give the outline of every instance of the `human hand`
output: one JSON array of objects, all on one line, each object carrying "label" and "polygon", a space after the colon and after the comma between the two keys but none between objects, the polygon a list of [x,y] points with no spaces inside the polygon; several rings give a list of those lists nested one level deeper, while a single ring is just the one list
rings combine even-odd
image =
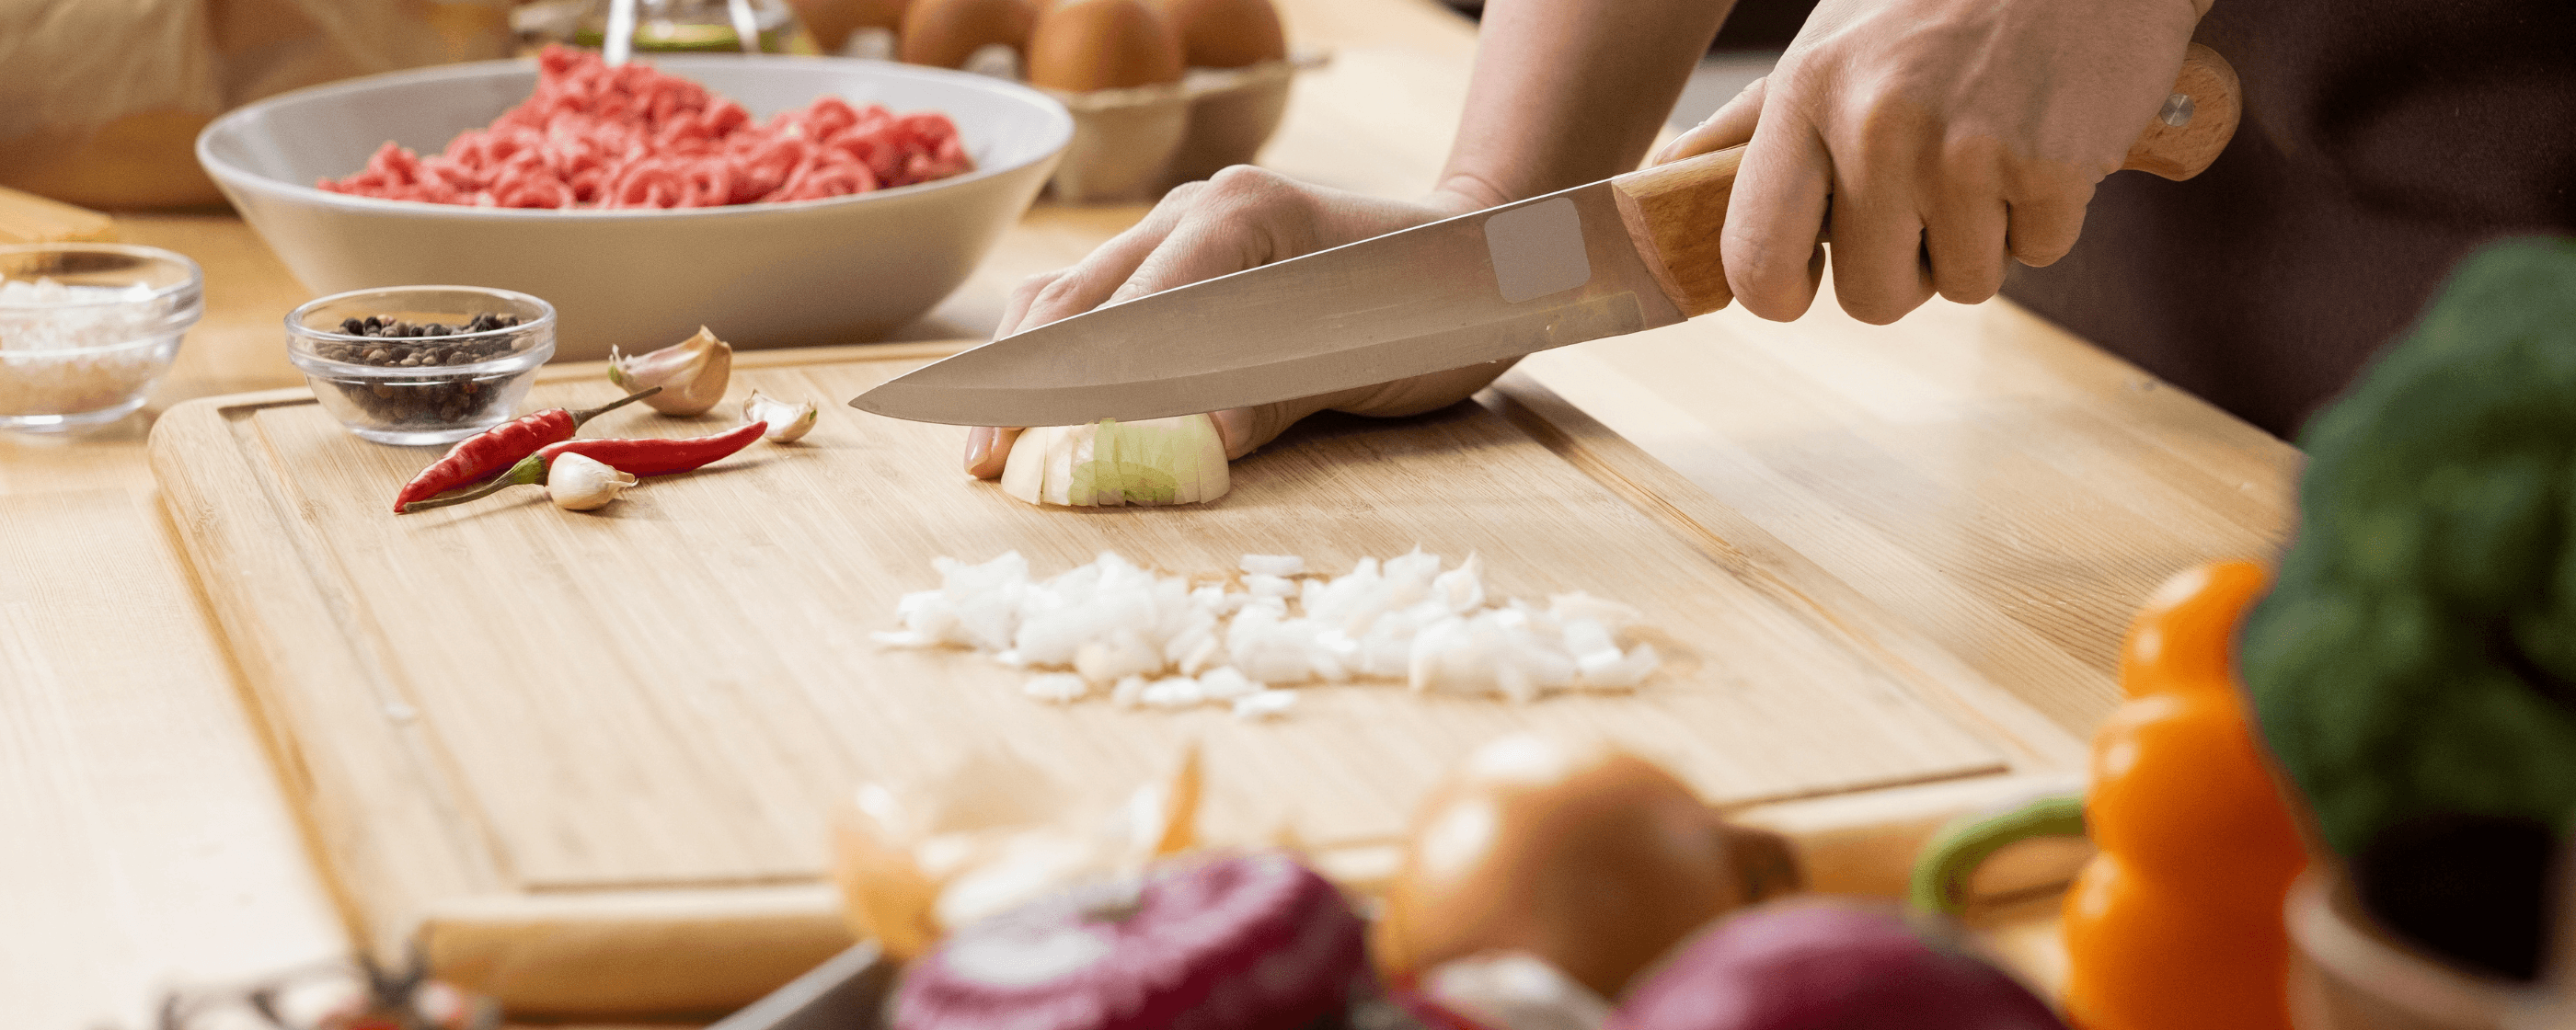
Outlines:
[{"label": "human hand", "polygon": [[1975,304],[2000,289],[2008,256],[2034,266],[2052,263],[2073,248],[2096,183],[2115,169],[2168,95],[2206,0],[1823,0],[1774,70],[1654,156],[1657,164],[1748,142],[1721,233],[1728,285],[1747,310],[1773,321],[1795,319],[1812,303],[1829,249],[1839,303],[1853,316],[1870,323],[1892,322],[1937,293],[1953,301]]},{"label": "human hand", "polygon": [[[1503,198],[1474,195],[1471,184],[1445,188],[1417,202],[1387,200],[1304,184],[1256,167],[1235,165],[1209,179],[1175,188],[1141,221],[1071,267],[1030,277],[1012,291],[996,339],[1103,306],[1491,206]],[[1507,363],[1492,363],[1296,400],[1211,413],[1230,460],[1248,454],[1306,416],[1328,409],[1375,416],[1400,416],[1435,410],[1470,396],[1502,372]],[[969,433],[964,460],[967,472],[982,479],[1000,476],[1019,428],[974,428]]]}]

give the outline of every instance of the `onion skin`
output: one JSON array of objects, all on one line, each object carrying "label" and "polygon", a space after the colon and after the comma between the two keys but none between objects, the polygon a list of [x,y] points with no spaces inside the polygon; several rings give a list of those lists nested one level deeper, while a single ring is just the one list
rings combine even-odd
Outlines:
[{"label": "onion skin", "polygon": [[1107,884],[1060,894],[960,930],[911,965],[897,993],[893,1018],[895,1030],[954,1030],[967,1027],[1027,1030],[1299,1030],[1346,1005],[1349,990],[1366,969],[1361,921],[1334,887],[1281,852],[1262,852],[1164,864],[1132,888]]},{"label": "onion skin", "polygon": [[1618,1008],[1604,1030],[2065,1030],[2055,1014],[2026,988],[1963,947],[1953,927],[1933,916],[1911,921],[1894,907],[1812,898],[1767,905],[1720,922],[1678,950]]},{"label": "onion skin", "polygon": [[1419,811],[1371,941],[1379,971],[1390,983],[1405,984],[1440,963],[1489,951],[1518,950],[1538,957],[1605,998],[1613,998],[1667,949],[1713,918],[1797,885],[1785,842],[1768,833],[1726,825],[1673,775],[1638,757],[1597,744],[1570,745],[1523,736],[1486,744]]}]

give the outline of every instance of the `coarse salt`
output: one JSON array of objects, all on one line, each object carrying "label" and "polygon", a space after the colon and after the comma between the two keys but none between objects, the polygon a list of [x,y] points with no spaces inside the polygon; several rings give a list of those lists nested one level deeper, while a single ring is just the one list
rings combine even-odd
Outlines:
[{"label": "coarse salt", "polygon": [[65,415],[112,408],[144,388],[168,364],[167,335],[153,335],[166,316],[141,303],[152,299],[154,289],[142,284],[120,287],[63,284],[49,278],[0,280],[0,415]]}]

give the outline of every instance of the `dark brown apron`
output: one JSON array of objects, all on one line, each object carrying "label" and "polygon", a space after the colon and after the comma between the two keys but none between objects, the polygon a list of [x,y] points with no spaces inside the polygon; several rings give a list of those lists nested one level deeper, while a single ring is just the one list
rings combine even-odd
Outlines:
[{"label": "dark brown apron", "polygon": [[2371,354],[2406,328],[2453,263],[2483,242],[2508,234],[2576,232],[2576,0],[2218,0],[2196,36],[2235,64],[2245,91],[2245,120],[2225,153],[2200,177],[2178,184],[2136,172],[2113,175],[2100,186],[2074,252],[2048,268],[2014,267],[2003,292],[2037,313],[2277,435],[2288,436],[2344,387]]}]

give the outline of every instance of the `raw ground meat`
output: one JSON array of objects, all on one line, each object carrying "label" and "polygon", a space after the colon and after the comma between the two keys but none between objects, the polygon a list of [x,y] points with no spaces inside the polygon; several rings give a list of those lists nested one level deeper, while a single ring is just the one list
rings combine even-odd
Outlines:
[{"label": "raw ground meat", "polygon": [[830,95],[758,125],[741,106],[693,82],[638,63],[610,69],[595,52],[550,46],[539,56],[540,78],[532,97],[482,130],[463,131],[438,155],[423,157],[387,141],[357,175],[316,183],[326,191],[381,198],[474,206],[613,209],[695,207],[826,198],[937,179],[973,169],[952,121],[935,111],[894,114],[878,104],[857,107]]}]

